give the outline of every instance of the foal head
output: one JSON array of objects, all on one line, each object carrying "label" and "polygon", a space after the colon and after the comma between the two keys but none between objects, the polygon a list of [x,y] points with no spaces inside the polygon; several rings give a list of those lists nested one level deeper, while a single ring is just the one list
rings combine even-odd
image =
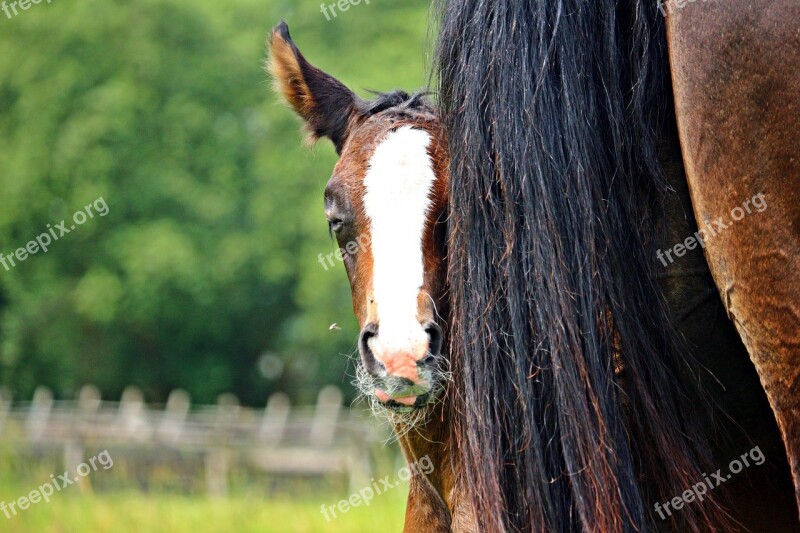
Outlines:
[{"label": "foal head", "polygon": [[383,94],[368,102],[360,99],[342,83],[308,63],[292,41],[285,23],[281,23],[270,36],[271,70],[281,93],[306,123],[314,139],[327,136],[333,143],[340,157],[324,192],[324,207],[330,230],[336,236],[351,286],[354,311],[361,328],[358,343],[362,364],[359,382],[362,391],[377,404],[402,412],[416,411],[434,400],[443,383],[442,354],[446,313],[444,299],[447,180],[445,144],[433,107],[420,95],[411,96],[401,91]]}]

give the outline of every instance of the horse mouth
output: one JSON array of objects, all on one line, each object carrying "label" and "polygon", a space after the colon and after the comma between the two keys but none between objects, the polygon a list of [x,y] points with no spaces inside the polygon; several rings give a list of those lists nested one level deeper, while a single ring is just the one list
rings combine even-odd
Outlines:
[{"label": "horse mouth", "polygon": [[403,391],[404,395],[394,394],[392,395],[379,389],[375,389],[375,396],[379,402],[389,409],[400,412],[407,412],[422,408],[427,405],[432,398],[432,393],[428,391],[415,395],[409,395]]}]

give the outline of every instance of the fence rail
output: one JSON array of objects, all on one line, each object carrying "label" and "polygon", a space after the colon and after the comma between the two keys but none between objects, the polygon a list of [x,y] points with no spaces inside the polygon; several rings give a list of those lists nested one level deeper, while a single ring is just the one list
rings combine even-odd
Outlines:
[{"label": "fence rail", "polygon": [[146,404],[140,391],[134,387],[126,388],[119,402],[103,401],[96,387],[89,385],[82,388],[75,400],[57,401],[46,387],[36,388],[32,401],[13,403],[7,391],[0,391],[0,440],[12,446],[40,449],[55,448],[62,450],[65,467],[71,468],[85,461],[85,448],[144,448],[155,452],[169,450],[200,452],[205,456],[205,481],[207,493],[223,496],[227,491],[228,470],[232,459],[243,460],[251,466],[268,473],[315,475],[341,474],[347,476],[351,488],[365,484],[372,474],[369,446],[388,437],[386,430],[366,415],[343,407],[342,391],[332,386],[320,390],[315,407],[292,407],[286,395],[277,393],[270,397],[264,410],[240,406],[236,397],[230,394],[221,394],[216,405],[191,406],[188,394],[181,390],[172,391],[165,405]]}]

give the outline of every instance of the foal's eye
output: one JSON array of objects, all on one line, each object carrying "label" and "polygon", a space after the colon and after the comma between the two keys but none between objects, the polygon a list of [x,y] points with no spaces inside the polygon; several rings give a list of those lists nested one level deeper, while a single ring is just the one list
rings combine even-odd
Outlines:
[{"label": "foal's eye", "polygon": [[328,220],[329,227],[329,231],[332,233],[337,233],[342,229],[343,225],[343,221],[337,218],[333,218]]}]

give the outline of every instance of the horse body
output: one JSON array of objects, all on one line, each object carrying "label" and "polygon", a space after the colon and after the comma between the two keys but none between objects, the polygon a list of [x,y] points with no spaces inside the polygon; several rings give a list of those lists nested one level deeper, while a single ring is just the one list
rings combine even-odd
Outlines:
[{"label": "horse body", "polygon": [[[656,262],[657,253],[675,244],[661,239],[659,221],[670,221],[668,185],[683,177],[678,150],[665,160],[658,148],[673,141],[672,84],[688,178],[698,220],[719,216],[760,192],[780,207],[754,224],[755,216],[706,247],[711,268],[729,314],[734,314],[778,419],[792,464],[796,462],[796,384],[798,372],[797,163],[798,74],[797,7],[781,1],[759,11],[744,2],[685,3],[669,8],[669,58],[664,20],[655,3],[565,0],[550,2],[452,0],[444,2],[438,61],[443,124],[450,140],[452,227],[449,255],[454,332],[450,356],[456,365],[458,413],[470,409],[479,423],[466,422],[458,434],[464,461],[475,466],[471,497],[480,517],[492,530],[629,531],[664,527],[665,523],[653,518],[651,503],[679,493],[704,471],[726,463],[731,444],[715,431],[715,421],[740,437],[766,438],[775,467],[771,502],[756,490],[759,511],[741,509],[746,490],[719,488],[704,505],[686,505],[667,527],[699,531],[739,526],[791,531],[797,529],[797,508],[787,503],[787,472],[775,425],[731,330],[713,332],[730,350],[713,346],[696,354],[700,361],[726,377],[722,386],[742,386],[720,398],[708,398],[720,388],[690,357],[680,333],[692,333],[694,345],[704,345],[694,323],[675,329],[676,318],[702,319],[688,294],[676,289],[681,283],[709,293],[708,266],[697,263],[697,242],[679,240],[678,259],[694,247],[695,274]],[[720,422],[719,404],[727,402],[735,422]],[[753,473],[753,486],[770,489],[769,476]],[[705,311],[712,324],[719,318],[720,306]],[[767,112],[755,113],[757,99],[766,99]],[[793,192],[769,193],[782,183]],[[761,230],[772,234],[760,244],[756,236]],[[726,496],[735,499],[740,508],[726,506]],[[672,177],[665,170],[667,163],[679,169]]]},{"label": "horse body", "polygon": [[735,216],[733,210],[755,192],[763,193],[769,203],[763,216],[747,216],[745,220],[732,223],[707,243],[706,255],[724,305],[748,349],[784,435],[800,504],[800,271],[800,157],[797,153],[800,142],[800,4],[791,1],[771,2],[757,8],[742,0],[734,0],[670,13],[668,21],[668,36],[676,109],[685,165],[696,218],[702,220]]},{"label": "horse body", "polygon": [[[714,490],[738,526],[731,530],[754,531],[791,532],[800,530],[793,493],[792,477],[786,458],[786,452],[776,420],[745,346],[728,316],[701,248],[695,247],[657,276],[659,287],[663,293],[678,333],[685,338],[702,368],[707,369],[702,374],[701,388],[713,399],[718,415],[704,429],[719,467],[756,445],[767,459],[763,465],[748,469]],[[699,231],[694,217],[674,118],[670,118],[659,136],[659,153],[668,183],[673,192],[665,200],[663,218],[657,224],[667,229],[655,242],[656,249],[665,250]],[[666,522],[664,530],[672,530]]]}]

